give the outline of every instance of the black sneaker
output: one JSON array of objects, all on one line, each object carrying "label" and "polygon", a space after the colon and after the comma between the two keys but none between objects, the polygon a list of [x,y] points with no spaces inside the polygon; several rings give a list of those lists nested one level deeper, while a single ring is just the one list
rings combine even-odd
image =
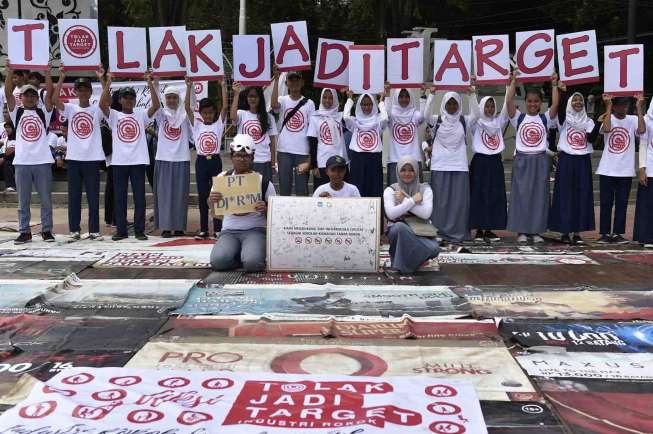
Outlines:
[{"label": "black sneaker", "polygon": [[164,238],[170,238],[172,236],[171,232],[166,230],[167,231],[162,231],[161,233],[161,237]]},{"label": "black sneaker", "polygon": [[474,237],[474,241],[484,241],[484,233],[481,229],[477,230],[475,235]]},{"label": "black sneaker", "polygon": [[199,232],[194,236],[195,240],[205,240],[209,238],[209,233],[207,232],[206,232],[203,231]]},{"label": "black sneaker", "polygon": [[608,235],[604,234],[601,234],[599,240],[598,238],[597,243],[602,244],[609,244],[613,242],[612,238]]},{"label": "black sneaker", "polygon": [[51,232],[44,232],[41,234],[42,236],[43,241],[48,242],[53,242],[56,240]]},{"label": "black sneaker", "polygon": [[572,238],[572,243],[575,244],[584,245],[585,243],[585,242],[581,237],[579,234],[574,234]]},{"label": "black sneaker", "polygon": [[123,240],[128,238],[128,235],[124,234],[126,235],[118,234],[117,233],[113,235],[111,239],[114,241],[118,241]]},{"label": "black sneaker", "polygon": [[487,230],[486,230],[484,234],[484,238],[492,242],[500,241],[500,237],[491,231]]},{"label": "black sneaker", "polygon": [[618,244],[625,244],[629,243],[629,241],[619,234],[614,234],[612,237],[612,242]]},{"label": "black sneaker", "polygon": [[560,239],[561,242],[567,244],[572,244],[572,241],[569,235],[570,234],[563,234]]},{"label": "black sneaker", "polygon": [[186,235],[184,231],[174,231],[173,236],[176,237],[184,237]]},{"label": "black sneaker", "polygon": [[14,244],[24,244],[32,241],[32,234],[30,233],[20,233],[20,235],[14,240]]},{"label": "black sneaker", "polygon": [[148,240],[147,234],[146,236],[143,232],[136,232],[135,234],[135,238],[138,240],[145,241],[143,240]]}]

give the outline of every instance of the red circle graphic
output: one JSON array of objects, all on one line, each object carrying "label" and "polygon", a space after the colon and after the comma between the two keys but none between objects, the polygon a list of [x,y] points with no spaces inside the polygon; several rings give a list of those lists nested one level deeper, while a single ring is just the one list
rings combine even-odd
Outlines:
[{"label": "red circle graphic", "polygon": [[351,358],[358,362],[360,366],[359,370],[348,375],[361,376],[380,376],[385,373],[388,367],[387,363],[382,359],[375,355],[361,351],[334,347],[336,348],[328,348],[312,350],[293,351],[281,355],[272,360],[271,365],[272,372],[279,373],[310,374],[301,368],[301,363],[306,359],[311,356],[323,354],[340,354]]},{"label": "red circle graphic", "polygon": [[626,129],[622,127],[613,127],[609,134],[608,143],[608,148],[610,153],[616,154],[620,154],[626,151],[630,144],[630,135]]},{"label": "red circle graphic", "polygon": [[62,38],[65,51],[70,55],[76,58],[86,58],[92,55],[96,50],[98,44],[96,36],[91,29],[82,25],[74,25],[66,30]]},{"label": "red circle graphic", "polygon": [[116,129],[118,137],[122,142],[127,143],[133,143],[139,138],[140,134],[140,127],[138,121],[131,116],[127,116],[118,120]]},{"label": "red circle graphic", "polygon": [[485,130],[481,130],[481,139],[485,147],[491,150],[497,150],[499,147],[501,142],[500,138],[497,134],[493,135],[489,135]]},{"label": "red circle graphic", "polygon": [[567,142],[572,149],[577,150],[581,150],[587,148],[587,137],[584,131],[577,130],[569,128],[567,131]]},{"label": "red circle graphic", "polygon": [[170,124],[167,119],[166,119],[163,124],[163,128],[164,136],[168,139],[172,141],[178,141],[181,136],[181,127],[175,128],[173,128]]},{"label": "red circle graphic", "polygon": [[541,123],[533,122],[528,122],[526,123],[522,123],[520,127],[520,137],[523,144],[528,147],[535,147],[539,146],[542,142],[545,136],[545,127]]},{"label": "red circle graphic", "polygon": [[370,151],[376,148],[377,144],[379,141],[378,133],[374,130],[369,131],[358,131],[357,138],[358,146],[364,151]]},{"label": "red circle graphic", "polygon": [[262,143],[264,136],[262,133],[262,129],[259,120],[249,120],[244,122],[242,126],[242,133],[250,135],[256,144]]},{"label": "red circle graphic", "polygon": [[[293,132],[298,132],[304,130],[304,114],[299,110],[286,122],[285,127],[288,131]],[[287,115],[293,110],[288,108],[284,113],[283,119],[286,119]]]},{"label": "red circle graphic", "polygon": [[200,152],[205,155],[216,154],[218,147],[218,141],[217,136],[214,132],[210,131],[206,131],[201,133],[198,137],[196,144],[199,148]]},{"label": "red circle graphic", "polygon": [[412,122],[404,124],[398,123],[394,123],[392,131],[393,137],[398,144],[405,145],[412,143],[415,136],[416,130],[416,125]]},{"label": "red circle graphic", "polygon": [[20,124],[21,136],[23,140],[30,142],[34,142],[38,141],[41,137],[43,133],[43,127],[42,122],[38,116],[34,115],[23,116],[20,120]]},{"label": "red circle graphic", "polygon": [[72,118],[70,122],[71,128],[74,134],[80,139],[87,139],[92,135],[94,127],[93,122],[93,117],[89,114],[85,112],[77,112]]}]

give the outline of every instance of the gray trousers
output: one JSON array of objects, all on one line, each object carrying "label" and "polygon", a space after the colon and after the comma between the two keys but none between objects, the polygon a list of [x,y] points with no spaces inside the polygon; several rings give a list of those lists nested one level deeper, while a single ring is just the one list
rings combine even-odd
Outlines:
[{"label": "gray trousers", "polygon": [[277,152],[278,166],[278,172],[280,191],[280,195],[284,196],[288,196],[292,195],[293,183],[295,186],[295,192],[297,196],[308,196],[308,173],[299,174],[295,171],[298,165],[307,161],[309,155],[301,155],[282,152]]},{"label": "gray trousers", "polygon": [[41,207],[40,211],[41,219],[42,232],[51,232],[53,226],[51,190],[52,192],[52,166],[49,162],[44,164],[28,165],[15,165],[15,178],[19,204],[18,208],[19,230],[20,233],[31,233],[30,227],[31,213],[30,207],[31,201],[32,186],[33,184],[39,196]]},{"label": "gray trousers", "polygon": [[241,266],[247,271],[251,272],[264,270],[266,266],[266,236],[264,228],[255,228],[247,230],[224,230],[220,232],[218,239],[211,251],[210,258],[211,267],[217,271],[231,270]]}]

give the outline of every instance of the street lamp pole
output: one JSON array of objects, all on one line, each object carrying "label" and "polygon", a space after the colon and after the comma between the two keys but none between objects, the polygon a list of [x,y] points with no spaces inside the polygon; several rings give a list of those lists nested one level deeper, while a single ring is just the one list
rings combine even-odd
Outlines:
[{"label": "street lamp pole", "polygon": [[246,0],[240,0],[239,21],[239,34],[242,35],[246,34]]}]

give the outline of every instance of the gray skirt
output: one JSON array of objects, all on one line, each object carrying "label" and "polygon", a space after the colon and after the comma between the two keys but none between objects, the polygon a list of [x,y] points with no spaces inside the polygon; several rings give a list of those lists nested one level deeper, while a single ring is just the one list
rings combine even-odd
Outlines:
[{"label": "gray skirt", "polygon": [[187,224],[187,216],[190,180],[190,161],[173,162],[156,160],[154,176],[155,222],[155,227],[164,231],[185,231]]},{"label": "gray skirt", "polygon": [[439,245],[435,239],[418,236],[412,230],[405,222],[398,222],[389,226],[387,234],[390,242],[390,246],[391,266],[403,273],[408,274],[416,272],[423,262],[437,257],[440,251]]},{"label": "gray skirt", "polygon": [[431,171],[431,179],[430,183],[433,193],[434,204],[431,218],[432,224],[437,228],[441,238],[450,242],[460,242],[470,239],[469,227],[470,195],[469,173],[458,171]]},{"label": "gray skirt", "polygon": [[507,224],[507,230],[523,234],[538,234],[546,232],[550,198],[549,194],[550,190],[549,175],[549,158],[546,153],[528,154],[518,152],[514,159],[512,167],[512,175]]}]

